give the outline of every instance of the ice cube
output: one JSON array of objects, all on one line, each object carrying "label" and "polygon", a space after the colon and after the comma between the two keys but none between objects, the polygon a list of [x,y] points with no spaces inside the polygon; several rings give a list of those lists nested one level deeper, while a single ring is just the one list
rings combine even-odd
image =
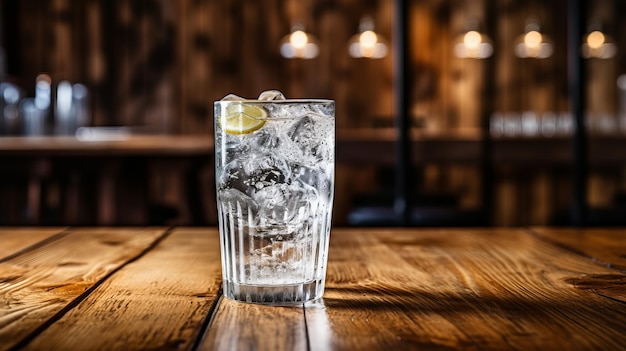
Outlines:
[{"label": "ice cube", "polygon": [[[285,161],[276,157],[276,156],[269,153],[254,154],[256,155],[245,160],[243,168],[252,185],[259,182],[265,183],[265,185],[272,185],[278,182],[284,182],[290,175],[290,171]],[[255,185],[258,189],[261,186]]]},{"label": "ice cube", "polygon": [[265,225],[287,223],[289,215],[287,205],[289,203],[290,193],[287,184],[276,184],[276,185],[265,187],[257,192],[254,196],[255,201],[260,205],[258,214],[260,223],[258,224]]},{"label": "ice cube", "polygon": [[253,197],[254,201],[258,206],[258,213],[259,225],[263,226],[272,225],[283,225],[287,224],[292,227],[298,227],[301,222],[308,219],[311,213],[311,208],[316,208],[319,201],[317,191],[310,187],[306,187],[301,183],[289,185],[285,184],[278,184],[266,187],[258,191]]},{"label": "ice cube", "polygon": [[229,189],[236,189],[242,192],[242,193],[249,194],[247,185],[244,183],[246,175],[243,168],[243,163],[239,160],[235,160],[227,164],[222,167],[221,173],[218,179],[218,190]]},{"label": "ice cube", "polygon": [[334,104],[314,104],[310,106],[310,111],[314,113],[315,114],[323,116],[334,116],[335,109],[334,108]]},{"label": "ice cube", "polygon": [[331,182],[324,169],[317,165],[312,167],[302,166],[297,168],[295,172],[295,177],[297,181],[294,184],[302,183],[301,187],[306,188],[311,187],[320,194],[331,194]]},{"label": "ice cube", "polygon": [[281,143],[281,140],[279,136],[274,130],[270,130],[269,128],[265,128],[260,130],[256,132],[255,149],[263,151],[274,151],[278,149]]},{"label": "ice cube", "polygon": [[291,128],[288,133],[289,137],[295,142],[300,145],[304,144],[308,140],[309,140],[315,136],[315,123],[311,117],[306,116],[299,119]]},{"label": "ice cube", "polygon": [[300,217],[306,216],[310,216],[312,210],[316,209],[320,199],[320,193],[317,189],[300,181],[296,181],[290,185],[290,200],[291,204],[290,207],[291,212]]},{"label": "ice cube", "polygon": [[311,158],[319,162],[332,162],[334,158],[333,156],[334,146],[334,119],[314,114],[309,114],[304,117],[300,118],[297,122],[292,125],[288,132],[290,138],[303,152],[306,158]]},{"label": "ice cube", "polygon": [[285,96],[280,91],[276,90],[268,90],[260,93],[258,100],[264,101],[281,100],[285,100]]},{"label": "ice cube", "polygon": [[278,160],[268,154],[256,154],[255,157],[234,160],[222,167],[221,173],[218,179],[218,189],[227,189],[229,188],[236,189],[247,195],[252,196],[258,191],[266,187],[275,185],[279,183],[283,183],[287,180],[291,173],[286,163],[282,160]]},{"label": "ice cube", "polygon": [[220,100],[223,101],[242,101],[246,100],[246,99],[237,95],[233,94],[229,94],[227,95]]},{"label": "ice cube", "polygon": [[314,162],[323,160],[321,154],[318,158],[319,140],[319,136],[317,136],[316,125],[315,121],[310,116],[306,116],[301,118],[291,126],[288,132],[289,137],[303,153],[306,158],[312,158]]},{"label": "ice cube", "polygon": [[265,187],[274,185],[285,181],[285,177],[283,173],[277,168],[266,168],[254,172],[251,174],[248,181],[248,185],[253,187],[258,190],[262,189]]}]

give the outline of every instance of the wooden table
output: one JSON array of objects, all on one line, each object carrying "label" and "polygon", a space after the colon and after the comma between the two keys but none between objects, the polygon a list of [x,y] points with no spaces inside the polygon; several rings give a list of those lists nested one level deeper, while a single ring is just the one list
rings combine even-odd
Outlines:
[{"label": "wooden table", "polygon": [[615,350],[626,348],[626,230],[528,229],[336,229],[332,232],[326,294],[323,301],[292,307],[276,307],[236,303],[222,297],[220,291],[221,272],[218,234],[215,228],[134,228],[0,228],[0,350],[251,350],[467,350],[533,349],[554,350]]}]

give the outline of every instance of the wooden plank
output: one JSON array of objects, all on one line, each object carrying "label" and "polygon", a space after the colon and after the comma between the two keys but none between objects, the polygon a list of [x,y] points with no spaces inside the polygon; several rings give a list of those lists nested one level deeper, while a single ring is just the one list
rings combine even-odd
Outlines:
[{"label": "wooden plank", "polygon": [[154,248],[138,260],[127,265],[110,277],[79,304],[27,345],[26,350],[54,349],[61,350],[172,350],[189,349],[202,331],[203,322],[209,315],[219,296],[221,283],[221,269],[219,239],[216,229],[197,229],[181,228],[175,230]]},{"label": "wooden plank", "polygon": [[222,297],[219,307],[212,321],[211,326],[198,350],[243,350],[274,351],[307,350],[306,330],[303,307],[270,306],[250,304],[232,301]]},{"label": "wooden plank", "polygon": [[30,228],[24,227],[22,228],[0,228],[0,241],[2,244],[0,247],[0,261],[3,261],[5,257],[15,254],[51,237],[62,232],[64,228]]},{"label": "wooden plank", "polygon": [[590,258],[595,262],[620,271],[622,273],[626,273],[626,230],[618,228],[590,228],[582,229],[548,228],[533,228],[532,232],[540,238],[560,246],[566,249]]},{"label": "wooden plank", "polygon": [[[397,349],[621,349],[626,343],[623,327],[626,323],[626,305],[597,295],[576,285],[573,280],[593,275],[613,277],[613,282],[623,280],[624,276],[556,246],[550,245],[521,230],[346,230],[333,230],[326,295],[323,302],[306,309],[307,325],[312,350]],[[316,343],[316,335],[323,335],[322,342]]]},{"label": "wooden plank", "polygon": [[[595,263],[606,267],[621,273],[626,273],[626,230],[617,228],[590,228],[582,229],[546,228],[535,228],[531,231],[540,238],[589,259]],[[568,280],[580,289],[585,289],[601,296],[626,303],[626,276],[622,274],[607,273],[609,274],[592,274]]]},{"label": "wooden plank", "polygon": [[148,249],[164,234],[164,230],[159,228],[143,228],[121,229],[100,228],[96,229],[76,229],[68,230],[65,236],[0,263],[0,293],[2,297],[0,313],[0,350],[6,350],[14,347],[46,327],[78,301],[105,278],[121,266],[141,255],[144,251]]}]

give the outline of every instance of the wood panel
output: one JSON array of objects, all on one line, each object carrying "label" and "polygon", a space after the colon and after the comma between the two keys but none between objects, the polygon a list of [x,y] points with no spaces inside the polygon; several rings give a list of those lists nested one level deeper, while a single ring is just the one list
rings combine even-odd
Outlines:
[{"label": "wood panel", "polygon": [[173,231],[154,248],[137,261],[129,263],[100,285],[74,308],[27,345],[26,350],[50,349],[67,350],[89,349],[128,350],[151,349],[155,350],[176,349],[189,349],[199,334],[205,321],[218,299],[221,286],[221,268],[218,237],[215,229],[202,229],[180,228]]},{"label": "wood panel", "polygon": [[594,262],[619,271],[626,274],[626,233],[623,229],[613,228],[583,228],[576,230],[561,228],[535,228],[532,232],[542,239],[560,246],[566,249],[584,256],[594,261]]},{"label": "wood panel", "polygon": [[537,228],[531,231],[541,239],[587,258],[599,265],[605,266],[622,274],[591,274],[567,280],[580,289],[587,290],[600,296],[626,303],[626,276],[622,275],[626,272],[626,232],[622,229],[601,229],[597,228],[589,229],[568,230],[563,228],[558,229],[552,228]]},{"label": "wood panel", "polygon": [[512,349],[621,349],[626,341],[621,326],[626,325],[626,305],[594,294],[576,285],[573,280],[590,275],[607,276],[614,282],[624,281],[624,275],[594,264],[587,258],[541,242],[531,235],[520,230],[441,230],[404,231],[335,230],[332,235],[327,288],[322,305],[305,310],[313,349],[345,350],[358,349],[474,349],[489,350]]},{"label": "wood panel", "polygon": [[85,230],[75,229],[70,231],[64,236],[41,247],[34,247],[30,250],[0,263],[0,296],[3,296],[3,307],[0,311],[0,350],[7,350],[19,345],[28,338],[46,328],[48,323],[52,323],[63,314],[115,270],[140,256],[164,234],[164,229],[155,228],[117,229],[102,228]]},{"label": "wood panel", "polygon": [[2,244],[0,247],[0,262],[5,261],[7,256],[13,256],[23,250],[28,250],[28,248],[59,236],[63,232],[64,228],[0,228],[0,241]]},{"label": "wood panel", "polygon": [[[626,344],[623,328],[626,323],[626,272],[622,269],[626,232],[622,229],[445,229],[334,229],[331,235],[326,292],[323,300],[292,307],[276,307],[238,303],[220,297],[221,269],[218,231],[214,228],[87,228],[66,229],[63,235],[0,262],[0,295],[3,299],[0,314],[0,350],[83,349],[132,350],[389,350],[491,350],[514,349],[619,350]],[[23,236],[23,248],[33,241]],[[7,237],[8,230],[1,229],[0,238]]]},{"label": "wood panel", "polygon": [[[95,124],[148,124],[160,130],[189,133],[210,133],[212,124],[212,102],[231,92],[254,98],[262,89],[282,89],[290,97],[324,97],[337,99],[338,125],[342,127],[368,127],[391,124],[393,95],[391,55],[381,60],[353,59],[347,53],[347,42],[357,31],[360,18],[366,15],[373,17],[378,32],[391,41],[393,0],[379,0],[360,2],[351,0],[323,1],[266,0],[259,2],[185,0],[174,3],[162,0],[136,1],[123,0],[109,1],[33,0],[6,7],[6,16],[15,16],[18,30],[4,34],[19,37],[8,39],[10,62],[21,62],[11,66],[10,76],[32,93],[37,74],[48,71],[55,84],[64,79],[87,84],[93,93]],[[568,2],[562,0],[547,2],[541,1],[481,0],[469,5],[459,1],[431,0],[410,4],[410,72],[406,72],[410,82],[412,118],[424,128],[439,130],[461,127],[479,127],[486,99],[493,100],[494,110],[502,112],[566,112],[568,104],[565,57],[566,19],[562,14]],[[615,114],[618,108],[616,78],[621,73],[617,65],[618,59],[589,61],[589,104],[591,112]],[[487,76],[486,60],[461,59],[454,56],[453,41],[476,22],[480,31],[492,28],[494,77]],[[555,42],[554,56],[544,60],[520,59],[514,55],[514,43],[531,17],[541,21],[541,30]],[[320,56],[313,60],[287,60],[279,55],[279,42],[297,22],[319,39]],[[625,7],[617,0],[601,0],[589,4],[590,21],[597,28],[597,21],[609,35],[621,42],[618,19]],[[495,85],[494,96],[481,96],[485,85],[490,79]]]},{"label": "wood panel", "polygon": [[277,307],[273,306],[255,305],[232,301],[222,297],[218,308],[214,316],[209,330],[198,350],[245,350],[274,351],[307,350],[307,343],[308,337],[317,339],[318,335],[307,335],[306,325],[303,306],[296,306],[292,307],[284,306]]},{"label": "wood panel", "polygon": [[[369,15],[374,19],[377,31],[390,40],[392,0],[361,1],[343,0],[333,2],[277,0],[255,2],[200,0],[167,1],[161,0],[132,1],[128,0],[105,1],[34,0],[20,3],[7,16],[17,16],[18,30],[9,34],[20,37],[10,49],[11,62],[21,62],[17,70],[11,65],[10,79],[20,82],[30,96],[34,90],[34,77],[43,72],[50,74],[54,86],[62,80],[85,84],[90,88],[94,125],[148,125],[160,131],[205,134],[212,132],[212,102],[232,92],[250,98],[256,97],[262,90],[279,89],[292,98],[310,97],[335,98],[342,102],[337,105],[339,126],[368,126],[372,120],[382,117],[387,125],[391,119],[391,57],[379,60],[354,59],[348,56],[347,43],[351,36],[357,33],[361,16]],[[280,40],[298,23],[305,25],[307,31],[319,38],[320,56],[313,60],[288,60],[279,55]]]}]

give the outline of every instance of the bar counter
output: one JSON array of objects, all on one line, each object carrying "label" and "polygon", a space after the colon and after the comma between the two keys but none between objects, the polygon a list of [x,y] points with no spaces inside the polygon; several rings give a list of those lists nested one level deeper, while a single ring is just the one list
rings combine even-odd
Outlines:
[{"label": "bar counter", "polygon": [[[193,225],[206,224],[205,215],[201,210],[200,173],[212,166],[213,150],[213,138],[200,135],[123,135],[113,134],[98,139],[90,140],[80,140],[72,136],[0,137],[0,204],[14,204],[13,208],[2,208],[3,222],[12,225],[34,225],[49,224],[46,220],[54,219],[53,223],[60,223],[76,225],[144,225],[148,223],[150,202],[154,197],[150,190],[150,178],[157,174],[166,174],[179,181],[182,185],[180,190],[181,206],[179,210]],[[46,209],[46,187],[58,183],[62,197],[58,209]],[[80,194],[96,194],[94,204]],[[16,205],[24,196],[27,200],[23,209]],[[17,189],[26,188],[23,195]]]},{"label": "bar counter", "polygon": [[[212,135],[130,135],[126,137],[85,141],[70,137],[51,136],[33,137],[0,137],[0,157],[24,157],[29,158],[62,157],[160,156],[165,157],[188,156],[201,156],[210,158],[213,153],[213,139]],[[473,128],[444,132],[434,132],[413,129],[410,134],[412,147],[411,152],[415,163],[477,163],[481,157],[481,137],[480,130]],[[494,148],[491,157],[493,162],[525,166],[529,164],[554,165],[570,164],[571,160],[571,136],[560,135],[552,137],[497,137],[491,139]],[[351,129],[343,128],[337,130],[337,161],[352,164],[387,165],[394,164],[395,130],[391,128],[359,128]],[[614,151],[626,148],[626,134],[611,134],[607,135],[589,135],[590,161],[595,164],[624,164],[624,156]]]},{"label": "bar counter", "polygon": [[216,228],[141,227],[121,228],[5,228],[0,230],[0,350],[419,350],[499,350],[503,349],[614,350],[626,348],[626,229],[561,229],[539,228],[499,229],[382,229],[334,228],[331,237],[326,292],[322,300],[297,306],[281,307],[242,304],[225,299],[220,293],[221,275],[219,240]]},{"label": "bar counter", "polygon": [[[4,223],[10,225],[35,225],[63,223],[73,225],[149,225],[151,200],[156,197],[150,190],[148,183],[152,176],[166,173],[181,183],[180,194],[168,195],[168,201],[173,197],[180,200],[176,209],[181,215],[181,223],[193,225],[210,225],[216,223],[212,201],[206,202],[202,198],[210,198],[211,188],[201,194],[201,174],[209,174],[213,163],[213,139],[211,135],[122,135],[122,137],[86,141],[71,137],[46,136],[38,137],[0,137],[0,198],[7,197],[3,202],[15,204],[23,198],[28,198],[24,205],[3,210]],[[571,137],[561,135],[549,138],[537,137],[501,137],[492,139],[490,147],[486,153],[479,129],[468,129],[440,132],[412,129],[411,134],[411,157],[416,166],[433,164],[478,167],[487,164],[496,167],[494,180],[499,180],[499,172],[516,174],[531,171],[545,171],[557,174],[570,171],[572,162]],[[396,139],[394,130],[390,128],[338,128],[336,143],[336,161],[340,168],[338,174],[348,167],[393,167],[396,163],[395,157]],[[606,136],[591,135],[589,139],[589,165],[595,169],[601,169],[610,177],[620,172],[626,162],[622,153],[615,151],[626,149],[626,135],[614,133]],[[47,208],[46,186],[58,184],[66,198],[60,200],[58,208]],[[98,202],[91,204],[80,198],[80,193],[95,193]],[[25,187],[24,194],[10,195]]]}]

